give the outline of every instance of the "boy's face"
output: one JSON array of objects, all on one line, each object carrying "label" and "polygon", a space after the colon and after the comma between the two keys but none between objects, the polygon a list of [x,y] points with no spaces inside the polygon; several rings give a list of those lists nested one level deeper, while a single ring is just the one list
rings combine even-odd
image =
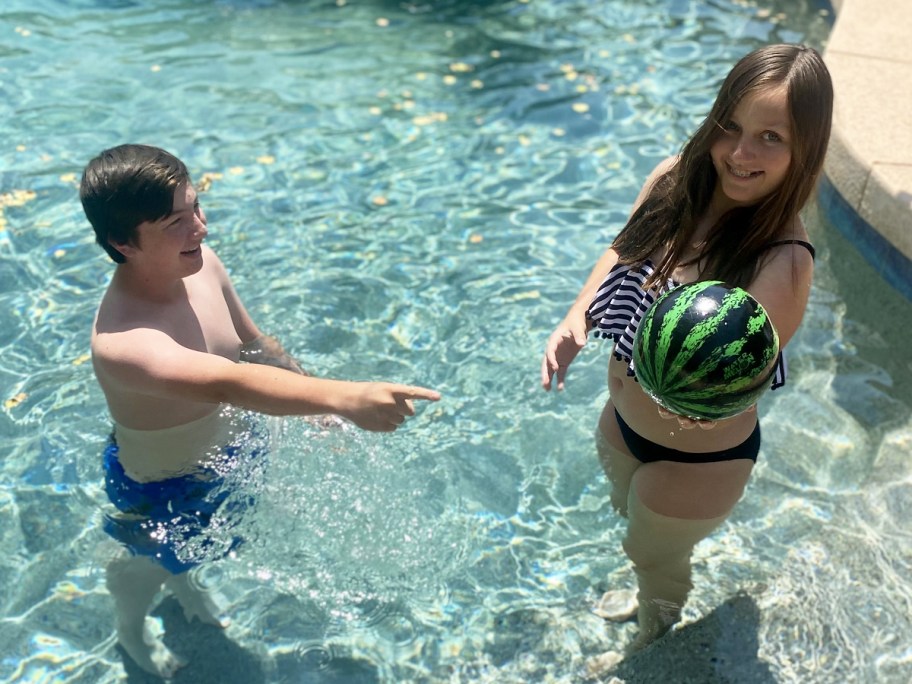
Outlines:
[{"label": "boy's face", "polygon": [[191,185],[184,183],[175,190],[171,214],[159,220],[140,223],[136,231],[136,239],[133,245],[116,245],[127,257],[128,263],[150,269],[160,276],[172,275],[181,278],[197,273],[203,265],[201,243],[208,233],[206,217],[199,204],[197,194]]}]

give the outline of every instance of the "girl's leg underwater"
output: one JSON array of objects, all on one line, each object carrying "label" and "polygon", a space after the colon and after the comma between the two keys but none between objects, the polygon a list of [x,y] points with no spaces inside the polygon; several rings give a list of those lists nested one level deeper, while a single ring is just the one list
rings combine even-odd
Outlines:
[{"label": "girl's leg underwater", "polygon": [[[645,464],[613,445],[624,443],[614,413],[614,407],[609,400],[602,414],[596,436],[597,452],[611,485],[611,503],[622,516],[628,518],[628,527],[623,546],[634,567],[638,581],[637,606],[636,610],[640,632],[627,651],[639,650],[664,634],[680,619],[681,611],[691,589],[691,554],[697,543],[708,536],[725,521],[731,511],[710,519],[687,519],[665,516],[652,511],[640,499],[636,490],[636,473]],[[626,591],[607,592],[600,602],[604,617],[618,621],[630,618],[633,604],[625,600]]]},{"label": "girl's leg underwater", "polygon": [[680,618],[682,608],[693,585],[691,581],[691,554],[696,544],[708,536],[725,521],[729,513],[709,519],[684,519],[665,516],[648,509],[638,497],[635,480],[629,491],[628,506],[628,530],[622,546],[633,564],[638,581],[638,622],[640,631],[635,641],[628,648],[629,652],[639,650],[667,632]]}]

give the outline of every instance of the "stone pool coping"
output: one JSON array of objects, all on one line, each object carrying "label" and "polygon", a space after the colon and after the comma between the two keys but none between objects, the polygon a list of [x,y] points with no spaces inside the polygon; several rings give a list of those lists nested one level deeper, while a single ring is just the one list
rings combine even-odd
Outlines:
[{"label": "stone pool coping", "polygon": [[823,54],[834,81],[835,97],[833,129],[819,195],[820,204],[833,223],[850,238],[869,261],[882,270],[885,280],[912,300],[912,44],[912,3],[893,0],[830,0],[837,17]]}]

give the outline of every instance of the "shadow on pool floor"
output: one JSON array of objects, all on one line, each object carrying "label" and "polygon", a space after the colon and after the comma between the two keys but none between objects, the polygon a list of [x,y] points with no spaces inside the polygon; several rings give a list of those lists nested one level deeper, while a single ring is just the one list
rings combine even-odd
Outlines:
[{"label": "shadow on pool floor", "polygon": [[[268,664],[230,639],[225,630],[198,622],[188,623],[177,601],[169,596],[151,614],[161,619],[165,627],[164,641],[169,648],[189,662],[168,682],[175,684],[370,684],[380,681],[375,667],[366,661],[343,657],[335,657],[324,667],[317,667],[311,662],[292,653],[277,657],[273,663]],[[162,684],[163,680],[143,670],[118,646],[117,650],[126,671],[128,684]]]},{"label": "shadow on pool floor", "polygon": [[609,682],[614,676],[629,684],[775,684],[777,680],[766,663],[758,657],[759,643],[758,638],[760,611],[752,598],[742,594],[731,598],[700,620],[672,632],[646,649],[627,658],[601,681]]},{"label": "shadow on pool floor", "polygon": [[[601,680],[607,683],[616,677],[627,684],[778,684],[768,665],[760,659],[758,635],[760,611],[753,599],[746,595],[739,595],[730,599],[703,618],[671,633],[648,648],[627,658]],[[187,622],[175,599],[168,597],[152,614],[162,619],[166,628],[165,644],[190,662],[169,681],[176,684],[370,684],[380,681],[376,668],[366,661],[342,657],[335,657],[323,668],[293,654],[287,654],[268,664],[231,640],[224,630],[213,626]],[[128,684],[161,684],[162,680],[142,670],[118,647],[126,671]]]}]

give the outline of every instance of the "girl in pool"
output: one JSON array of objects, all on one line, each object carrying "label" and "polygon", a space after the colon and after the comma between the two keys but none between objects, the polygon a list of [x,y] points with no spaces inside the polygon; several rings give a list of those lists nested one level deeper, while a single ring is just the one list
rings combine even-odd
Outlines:
[{"label": "girl in pool", "polygon": [[[641,649],[669,630],[677,621],[692,585],[690,559],[694,546],[725,521],[744,490],[760,449],[760,429],[755,408],[716,423],[692,420],[661,410],[637,383],[631,361],[633,336],[642,316],[658,295],[678,284],[713,279],[745,288],[767,309],[784,348],[803,318],[812,279],[814,250],[798,214],[814,190],[828,144],[833,102],[831,78],[819,54],[810,47],[772,44],[742,57],[725,79],[710,113],[679,154],[660,163],[644,183],[627,224],[593,269],[576,300],[548,340],[541,369],[542,387],[563,389],[567,371],[592,329],[615,342],[608,375],[610,397],[598,421],[597,450],[612,487],[611,502],[629,522],[623,545],[638,578],[638,635],[629,650]],[[784,385],[786,367],[781,357],[772,388]]]}]

